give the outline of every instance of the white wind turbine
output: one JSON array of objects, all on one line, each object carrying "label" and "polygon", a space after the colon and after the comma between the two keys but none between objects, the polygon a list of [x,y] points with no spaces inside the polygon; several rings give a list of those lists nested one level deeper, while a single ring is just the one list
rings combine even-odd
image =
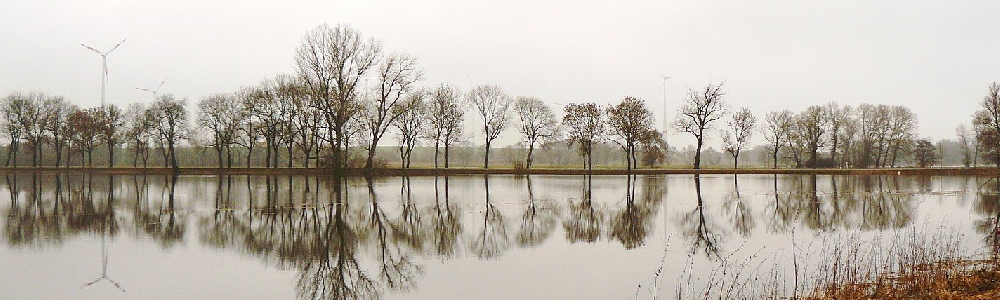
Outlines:
[{"label": "white wind turbine", "polygon": [[152,93],[154,98],[153,100],[156,101],[158,96],[158,92],[162,87],[166,81],[168,77],[165,77],[158,86],[154,89],[136,87],[136,89]]},{"label": "white wind turbine", "polygon": [[105,103],[105,90],[107,79],[108,72],[107,65],[107,56],[125,42],[126,39],[123,39],[123,41],[117,44],[106,52],[102,52],[94,48],[81,43],[80,45],[102,56],[102,86],[101,105],[103,106]]}]

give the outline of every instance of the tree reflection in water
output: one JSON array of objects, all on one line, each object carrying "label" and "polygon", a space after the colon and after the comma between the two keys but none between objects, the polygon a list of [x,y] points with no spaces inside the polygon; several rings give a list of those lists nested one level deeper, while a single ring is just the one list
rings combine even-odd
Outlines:
[{"label": "tree reflection in water", "polygon": [[[216,190],[203,193],[206,199],[181,195],[192,186],[179,180],[203,180],[165,176],[114,177],[83,175],[19,174],[5,176],[10,199],[9,211],[3,212],[5,242],[14,247],[45,247],[60,244],[67,237],[86,234],[105,237],[111,246],[119,232],[151,239],[165,247],[181,244],[188,235],[187,223],[197,227],[194,238],[203,245],[219,249],[231,249],[285,269],[297,270],[296,290],[299,297],[312,299],[377,298],[389,291],[413,288],[422,275],[421,259],[433,257],[445,261],[464,255],[481,259],[497,259],[512,247],[528,248],[551,243],[561,224],[567,243],[593,243],[605,237],[629,250],[643,246],[651,235],[666,189],[662,176],[626,177],[623,201],[596,199],[591,176],[581,176],[582,183],[573,182],[573,189],[582,188],[578,196],[546,200],[539,188],[552,186],[550,182],[530,175],[516,190],[527,193],[525,201],[499,201],[498,197],[512,193],[496,192],[496,182],[483,175],[485,194],[477,189],[474,199],[453,199],[455,178],[434,177],[434,196],[422,194],[420,181],[432,179],[397,177],[381,181],[356,179],[303,177],[247,176],[244,190],[242,178],[225,175],[206,180]],[[697,206],[672,220],[693,254],[704,252],[707,257],[718,258],[731,239],[750,239],[764,231],[753,229],[760,224],[772,235],[786,233],[795,228],[818,232],[844,229],[870,231],[900,228],[913,224],[914,194],[928,189],[927,179],[889,176],[751,176],[741,176],[743,188],[734,180],[732,194],[721,195],[702,190],[703,176],[694,176],[695,199],[678,199],[686,204],[696,199]],[[997,233],[1000,214],[1000,184],[991,179],[980,190],[972,208],[981,216],[975,227],[990,245],[998,246]],[[510,225],[501,210],[508,202],[520,205],[509,212],[520,215],[519,225]],[[478,215],[466,216],[477,201],[484,201]],[[762,199],[752,191],[774,191]],[[567,202],[565,214],[558,203]],[[462,177],[465,184],[477,177]]]},{"label": "tree reflection in water", "polygon": [[444,196],[443,201],[440,196],[440,190],[439,177],[435,176],[434,181],[435,204],[434,206],[433,229],[432,235],[435,254],[443,260],[450,259],[456,255],[456,246],[458,242],[458,238],[461,234],[462,230],[462,225],[457,214],[453,213],[458,209],[450,202],[449,185],[449,177],[445,176],[443,180],[444,190]]},{"label": "tree reflection in water", "polygon": [[164,208],[162,200],[160,203],[160,208],[154,213],[148,212],[144,217],[146,226],[144,227],[146,234],[153,236],[156,240],[160,242],[162,247],[166,248],[181,243],[186,230],[187,223],[184,220],[187,219],[183,216],[178,217],[178,212],[175,205],[176,199],[176,187],[178,179],[178,175],[163,175],[167,196],[166,206]]},{"label": "tree reflection in water", "polygon": [[1000,178],[991,178],[981,185],[978,192],[978,196],[974,204],[974,211],[983,217],[975,222],[976,231],[983,235],[983,239],[986,245],[990,246],[990,256],[995,259],[1000,258]]},{"label": "tree reflection in water", "polygon": [[[102,267],[101,276],[85,284],[81,288],[88,287],[100,282],[107,282],[112,285],[120,291],[124,293],[125,291],[117,281],[108,276],[109,252],[107,241],[108,236],[117,231],[117,222],[114,214],[115,186],[114,188],[115,179],[114,175],[110,175],[108,180],[107,201],[108,212],[105,217],[98,220],[101,238],[101,257]],[[41,185],[37,185],[37,175],[33,175],[33,183],[40,189]],[[57,194],[59,193],[57,188]]]},{"label": "tree reflection in water", "polygon": [[493,259],[498,257],[506,251],[510,245],[504,217],[497,209],[493,202],[491,202],[491,195],[489,185],[489,175],[484,175],[485,201],[483,216],[483,228],[472,240],[470,249],[479,259]]},{"label": "tree reflection in water", "polygon": [[583,177],[583,191],[581,196],[575,204],[573,199],[569,199],[569,212],[563,222],[563,227],[566,234],[567,241],[571,243],[581,242],[590,243],[597,241],[601,234],[603,219],[602,211],[595,208],[592,199],[592,175],[587,175]]},{"label": "tree reflection in water", "polygon": [[[908,179],[904,177],[874,176],[829,176],[830,190],[820,192],[818,176],[814,175],[792,176],[788,177],[773,175],[773,200],[768,204],[769,208],[765,209],[769,232],[774,233],[788,232],[797,223],[816,231],[827,231],[841,229],[879,230],[896,229],[911,225],[915,208],[913,198],[914,193],[906,191],[900,187],[900,182]],[[783,183],[780,189],[779,182]]]},{"label": "tree reflection in water", "polygon": [[[343,299],[376,298],[379,294],[374,281],[360,266],[356,258],[358,235],[348,224],[345,214],[351,207],[341,183],[346,179],[334,178],[333,188],[336,201],[331,205],[327,206],[325,220],[319,220],[323,216],[319,214],[313,215],[317,218],[311,225],[313,230],[300,228],[309,239],[304,241],[304,247],[295,247],[299,250],[284,257],[299,269],[298,294],[299,299]],[[319,213],[318,209],[313,212]]]},{"label": "tree reflection in water", "polygon": [[536,199],[530,175],[526,175],[526,182],[528,197],[527,205],[522,216],[522,224],[517,235],[517,241],[519,246],[524,247],[535,247],[543,243],[552,233],[559,218],[559,212],[554,203],[549,199]]},{"label": "tree reflection in water", "polygon": [[397,243],[398,239],[391,239],[390,235],[397,236],[393,227],[381,206],[374,188],[373,177],[366,178],[371,209],[369,213],[369,234],[373,231],[376,238],[380,262],[380,277],[389,289],[405,289],[410,288],[422,271],[410,258],[410,252]]},{"label": "tree reflection in water", "polygon": [[614,217],[611,221],[611,230],[610,234],[613,239],[618,240],[627,249],[632,249],[644,245],[646,239],[652,226],[652,218],[656,212],[655,211],[663,197],[664,191],[660,182],[657,177],[648,176],[644,177],[642,198],[636,200],[637,176],[631,175],[627,177],[627,186],[625,198],[625,207],[618,213]]},{"label": "tree reflection in water", "polygon": [[740,195],[739,186],[738,175],[733,175],[733,180],[734,190],[727,201],[723,202],[723,209],[730,217],[732,225],[736,232],[740,234],[744,238],[749,238],[752,230],[757,224],[750,208]]},{"label": "tree reflection in water", "polygon": [[422,220],[420,212],[413,198],[412,188],[409,177],[400,177],[401,181],[400,188],[400,202],[401,211],[399,217],[391,223],[392,227],[393,237],[395,241],[403,243],[410,248],[410,252],[419,253],[423,253],[423,240],[425,227]]},{"label": "tree reflection in water", "polygon": [[692,211],[684,214],[680,220],[680,226],[684,237],[690,240],[690,253],[695,254],[700,251],[704,251],[705,255],[711,258],[720,258],[720,250],[723,237],[715,222],[707,218],[705,212],[705,205],[702,197],[701,180],[700,175],[695,174],[694,179],[695,189],[697,197],[697,207]]}]

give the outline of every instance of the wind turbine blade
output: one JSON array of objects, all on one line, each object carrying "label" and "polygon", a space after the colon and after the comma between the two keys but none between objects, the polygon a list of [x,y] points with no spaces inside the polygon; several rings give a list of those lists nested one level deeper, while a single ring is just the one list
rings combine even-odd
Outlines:
[{"label": "wind turbine blade", "polygon": [[168,77],[165,77],[158,86],[156,90],[157,91],[163,86],[166,81]]},{"label": "wind turbine blade", "polygon": [[104,54],[99,51],[96,49],[92,47],[85,45],[81,43],[80,45],[86,48],[99,54],[103,56]]},{"label": "wind turbine blade", "polygon": [[136,87],[136,89],[149,92],[155,92],[146,88],[144,88]]},{"label": "wind turbine blade", "polygon": [[107,66],[107,63],[106,58],[103,62],[103,69],[105,77],[105,81],[107,81],[108,74],[109,74]]},{"label": "wind turbine blade", "polygon": [[127,39],[122,39],[124,40],[117,44],[106,53],[105,54],[111,53],[113,51],[117,49],[120,45],[124,43]]}]

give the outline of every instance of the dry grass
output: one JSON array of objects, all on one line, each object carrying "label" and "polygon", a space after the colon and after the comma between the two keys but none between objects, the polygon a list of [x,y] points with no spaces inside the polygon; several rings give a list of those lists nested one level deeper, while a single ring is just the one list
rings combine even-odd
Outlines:
[{"label": "dry grass", "polygon": [[793,245],[791,264],[780,260],[789,253],[784,250],[766,255],[769,251],[758,251],[743,257],[737,257],[738,249],[715,262],[707,279],[692,281],[691,271],[694,267],[690,258],[678,278],[675,297],[679,299],[1000,299],[1000,263],[995,259],[976,259],[976,257],[994,256],[969,250],[959,230],[937,227],[929,227],[901,229],[885,235],[865,236],[860,232],[821,233],[807,245]]}]

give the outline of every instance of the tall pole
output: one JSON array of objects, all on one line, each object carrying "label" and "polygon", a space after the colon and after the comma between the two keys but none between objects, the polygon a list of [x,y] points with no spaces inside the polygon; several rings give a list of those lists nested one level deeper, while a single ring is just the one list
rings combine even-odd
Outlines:
[{"label": "tall pole", "polygon": [[79,44],[82,46],[102,56],[102,75],[101,98],[101,106],[105,106],[105,96],[107,77],[108,73],[107,64],[107,56],[125,42],[126,39],[123,39],[120,43],[116,44],[116,45],[106,52],[102,52],[92,47],[88,46],[84,44]]},{"label": "tall pole", "polygon": [[665,137],[668,127],[667,102],[666,91],[667,91],[666,86],[666,82],[667,80],[673,78],[668,76],[664,76],[662,77],[663,81],[663,133]]}]

